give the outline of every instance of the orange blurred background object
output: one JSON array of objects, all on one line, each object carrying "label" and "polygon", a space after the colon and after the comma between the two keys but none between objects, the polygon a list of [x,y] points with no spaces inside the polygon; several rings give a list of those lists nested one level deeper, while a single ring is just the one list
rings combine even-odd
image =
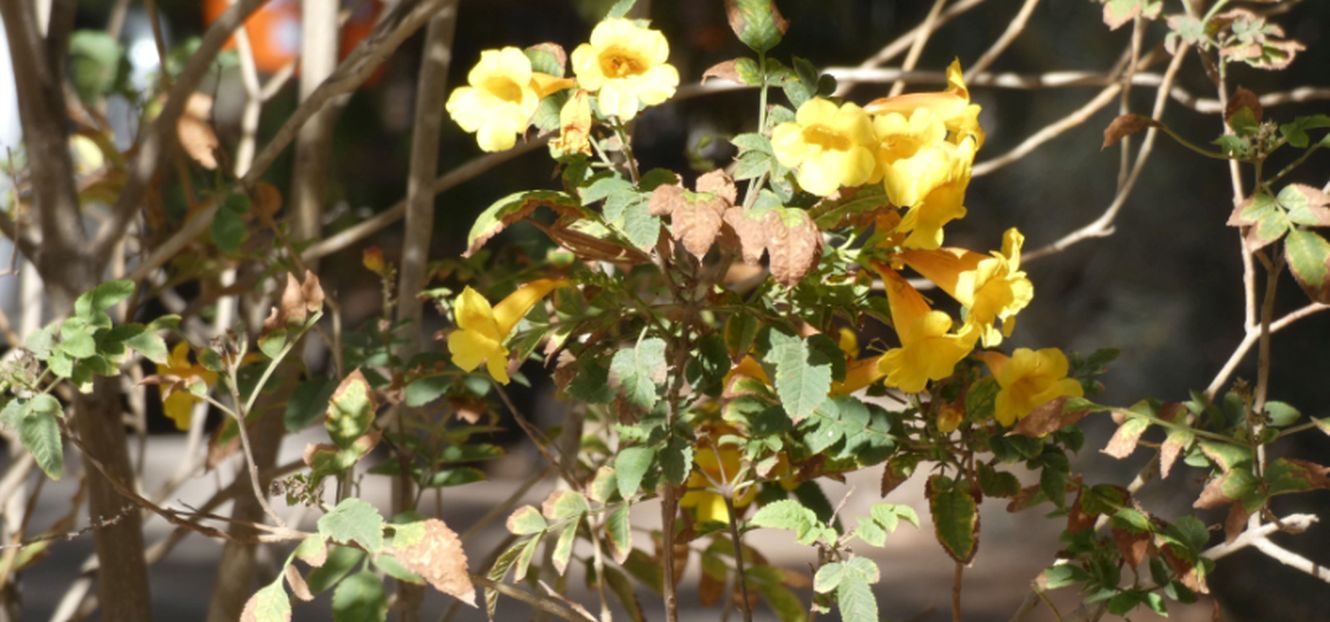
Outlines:
[{"label": "orange blurred background object", "polygon": [[[260,72],[271,73],[278,71],[299,56],[301,41],[301,13],[299,0],[272,0],[251,14],[245,25],[257,68]],[[355,0],[351,3],[353,11],[341,29],[338,53],[343,57],[370,33],[382,9],[382,0]],[[205,24],[210,25],[231,5],[231,0],[205,0],[204,17]],[[235,44],[233,39],[226,44],[228,49],[233,48]]]}]

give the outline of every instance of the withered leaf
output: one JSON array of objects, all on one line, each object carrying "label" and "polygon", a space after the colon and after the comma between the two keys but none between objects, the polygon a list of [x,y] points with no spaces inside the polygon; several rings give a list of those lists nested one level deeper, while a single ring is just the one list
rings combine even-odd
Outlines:
[{"label": "withered leaf", "polygon": [[767,229],[763,217],[752,218],[750,214],[740,207],[733,207],[726,210],[723,217],[725,222],[734,231],[739,242],[743,261],[749,264],[755,264],[759,263],[766,249]]},{"label": "withered leaf", "polygon": [[796,285],[811,268],[815,265],[820,254],[822,239],[821,233],[807,212],[800,209],[774,209],[766,214],[766,245],[770,260],[769,266],[773,277],[781,284],[790,287]]},{"label": "withered leaf", "polygon": [[210,123],[214,99],[209,95],[197,92],[190,95],[186,102],[185,109],[177,122],[177,133],[181,146],[188,155],[206,169],[212,170],[217,168],[218,162],[214,153],[220,143]]},{"label": "withered leaf", "polygon": [[684,188],[678,185],[670,184],[662,184],[654,189],[648,200],[648,209],[650,214],[656,216],[671,216],[684,202]]},{"label": "withered leaf", "polygon": [[302,601],[307,602],[313,601],[314,597],[300,572],[294,564],[290,564],[285,567],[284,573],[287,583],[296,597]]},{"label": "withered leaf", "polygon": [[1068,398],[1064,396],[1050,401],[1036,408],[1026,417],[1020,420],[1013,430],[1012,434],[1034,438],[1041,438],[1051,433],[1075,423],[1089,414],[1090,410],[1065,411],[1064,407]]},{"label": "withered leaf", "polygon": [[1147,559],[1152,538],[1148,532],[1135,532],[1124,529],[1113,528],[1111,532],[1115,543],[1124,560],[1132,567],[1138,566]]},{"label": "withered leaf", "polygon": [[671,217],[671,231],[675,240],[681,241],[686,250],[700,260],[706,255],[720,231],[723,223],[723,213],[727,206],[725,199],[704,194],[695,196],[701,200],[689,201],[686,196],[683,202],[675,205]]},{"label": "withered leaf", "polygon": [[1123,138],[1137,133],[1151,127],[1161,127],[1160,123],[1146,116],[1135,114],[1124,114],[1115,118],[1104,130],[1104,138],[1101,150],[1117,144]]},{"label": "withered leaf", "polygon": [[733,180],[724,170],[718,169],[700,176],[696,182],[696,188],[698,192],[712,194],[723,199],[729,207],[737,203],[737,189]]},{"label": "withered leaf", "polygon": [[[701,82],[705,83],[708,78],[715,78],[737,83],[742,83],[737,70],[735,59],[731,59],[716,64],[704,71],[701,78]],[[716,597],[719,598],[719,593]]]},{"label": "withered leaf", "polygon": [[1120,459],[1125,458],[1135,451],[1138,442],[1142,434],[1149,426],[1148,420],[1133,418],[1125,421],[1116,431],[1102,452],[1110,456]]},{"label": "withered leaf", "polygon": [[475,590],[468,573],[468,560],[459,536],[442,521],[431,518],[420,522],[399,526],[390,553],[409,569],[422,577],[434,588],[471,606],[476,606]]},{"label": "withered leaf", "polygon": [[264,321],[264,331],[272,331],[291,325],[302,325],[310,314],[322,310],[324,302],[324,294],[317,276],[307,269],[303,282],[297,281],[293,274],[287,272],[287,281],[278,304]]},{"label": "withered leaf", "polygon": [[1228,475],[1225,474],[1214,477],[1209,480],[1203,489],[1198,498],[1194,503],[1193,507],[1199,509],[1212,509],[1224,506],[1235,501],[1224,494],[1224,483]]},{"label": "withered leaf", "polygon": [[1240,503],[1232,504],[1224,522],[1225,542],[1230,543],[1234,540],[1245,530],[1250,513],[1246,511],[1244,505]]},{"label": "withered leaf", "polygon": [[1239,86],[1230,98],[1225,110],[1225,120],[1229,121],[1241,110],[1245,108],[1250,110],[1256,123],[1260,123],[1263,119],[1263,108],[1257,95],[1245,87]]}]

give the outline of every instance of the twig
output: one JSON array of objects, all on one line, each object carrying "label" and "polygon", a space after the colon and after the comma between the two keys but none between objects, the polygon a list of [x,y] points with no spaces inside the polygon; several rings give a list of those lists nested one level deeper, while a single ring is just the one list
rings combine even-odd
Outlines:
[{"label": "twig", "polygon": [[952,622],[962,622],[961,599],[964,567],[963,563],[956,561],[954,565],[953,583],[951,594],[951,612]]},{"label": "twig", "polygon": [[[920,26],[914,30],[913,40],[902,64],[902,70],[912,70],[916,65],[928,40],[936,28],[939,16],[947,0],[935,0]],[[903,92],[906,84],[898,79],[889,90],[889,96],[896,96]]]},{"label": "twig", "polygon": [[997,60],[1000,56],[1020,35],[1024,30],[1033,12],[1041,0],[1024,0],[1022,6],[1002,34],[987,51],[967,69],[967,82],[970,76],[983,72]]},{"label": "twig", "polygon": [[486,576],[472,573],[470,577],[472,583],[525,603],[540,611],[571,622],[598,622],[593,618],[587,617],[562,601],[549,597],[540,595],[507,583],[492,580]]},{"label": "twig", "polygon": [[[1111,203],[1097,219],[1046,246],[1025,255],[1027,262],[1061,252],[1078,243],[1089,239],[1108,236],[1113,233],[1112,225],[1117,214],[1125,204],[1149,159],[1157,133],[1156,128],[1149,128],[1137,155],[1131,172]],[[1168,100],[1167,92],[1185,57],[1185,50],[1179,50],[1169,65],[1156,98],[1151,116],[1156,119],[1161,117]]]}]

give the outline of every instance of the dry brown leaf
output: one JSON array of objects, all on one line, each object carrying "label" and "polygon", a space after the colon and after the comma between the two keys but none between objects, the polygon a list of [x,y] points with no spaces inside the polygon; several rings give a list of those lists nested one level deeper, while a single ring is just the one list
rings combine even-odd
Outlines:
[{"label": "dry brown leaf", "polygon": [[1149,533],[1133,532],[1126,529],[1111,529],[1113,538],[1118,549],[1125,561],[1132,567],[1137,567],[1147,559],[1152,538]]},{"label": "dry brown leaf", "polygon": [[1104,130],[1104,138],[1101,150],[1117,144],[1122,138],[1132,135],[1151,127],[1161,127],[1160,123],[1146,116],[1135,114],[1123,114],[1114,119]]},{"label": "dry brown leaf", "polygon": [[[708,78],[715,78],[737,83],[742,83],[736,68],[736,59],[731,59],[716,64],[705,70],[700,81],[704,84]],[[718,600],[719,594],[716,595]]]},{"label": "dry brown leaf", "polygon": [[896,463],[895,459],[890,459],[886,462],[880,486],[880,493],[881,497],[885,497],[892,491],[909,479],[913,472],[912,468],[907,471],[901,468],[901,465]]},{"label": "dry brown leaf", "polygon": [[214,152],[219,145],[219,141],[209,121],[213,105],[213,98],[207,94],[195,92],[186,101],[185,109],[177,122],[177,131],[179,142],[186,153],[203,167],[210,170],[216,169],[218,165]]},{"label": "dry brown leaf", "polygon": [[671,229],[674,239],[681,242],[685,249],[700,261],[707,254],[720,231],[723,223],[723,213],[728,206],[724,199],[718,196],[694,202],[686,199],[675,204],[671,216]]},{"label": "dry brown leaf", "polygon": [[743,261],[749,264],[758,264],[766,250],[767,233],[764,218],[751,218],[741,207],[733,207],[726,210],[723,217],[725,222],[735,232],[740,245]]},{"label": "dry brown leaf", "polygon": [[307,602],[313,601],[314,597],[300,572],[294,564],[288,564],[285,568],[284,574],[287,582],[291,589],[293,595],[302,601]]},{"label": "dry brown leaf", "polygon": [[1197,509],[1212,509],[1221,507],[1234,501],[1223,493],[1223,484],[1228,475],[1220,475],[1210,479],[1205,486],[1196,501],[1194,502],[1193,507]]},{"label": "dry brown leaf", "polygon": [[280,191],[273,185],[264,181],[260,181],[255,186],[252,193],[252,208],[253,212],[260,222],[271,227],[275,225],[273,218],[281,210],[283,198]]},{"label": "dry brown leaf", "polygon": [[302,548],[298,557],[300,559],[312,567],[321,567],[326,563],[328,552],[326,541],[320,536],[312,536],[319,545],[318,547],[312,550],[306,550]]},{"label": "dry brown leaf", "polygon": [[325,297],[317,275],[307,270],[303,282],[297,281],[293,274],[287,272],[287,281],[278,305],[274,307],[264,322],[264,330],[269,331],[292,325],[299,325],[304,323],[309,315],[322,309]]},{"label": "dry brown leaf", "polygon": [[656,216],[671,216],[684,202],[684,187],[673,184],[663,184],[656,187],[649,198],[648,205],[649,213]]},{"label": "dry brown leaf", "polygon": [[710,193],[725,200],[728,205],[733,205],[737,203],[737,190],[734,180],[723,170],[719,169],[707,173],[699,177],[696,182],[696,188],[698,192]]},{"label": "dry brown leaf", "polygon": [[1138,441],[1148,426],[1133,425],[1131,419],[1120,425],[1102,452],[1110,456],[1120,459],[1125,458],[1135,451]]},{"label": "dry brown leaf", "polygon": [[1171,471],[1173,465],[1186,445],[1177,441],[1166,439],[1160,448],[1159,461],[1159,467],[1161,479],[1167,478]]},{"label": "dry brown leaf", "polygon": [[815,265],[820,254],[822,238],[821,233],[805,210],[789,210],[772,210],[766,214],[766,246],[770,258],[769,267],[774,278],[780,283],[788,287],[796,285],[811,268]]},{"label": "dry brown leaf", "polygon": [[1051,433],[1075,423],[1089,414],[1090,410],[1084,410],[1064,412],[1064,407],[1068,397],[1059,397],[1036,408],[1026,417],[1020,420],[1013,430],[1012,434],[1034,438],[1041,438]]},{"label": "dry brown leaf", "polygon": [[1224,522],[1225,542],[1230,544],[1245,530],[1250,514],[1241,502],[1232,504]]},{"label": "dry brown leaf", "polygon": [[459,536],[442,521],[432,518],[422,521],[424,533],[420,540],[401,547],[395,538],[390,553],[407,568],[424,578],[434,588],[471,606],[476,606],[475,589],[469,577],[468,561]]},{"label": "dry brown leaf", "polygon": [[1251,91],[1242,86],[1238,86],[1228,102],[1224,117],[1227,122],[1239,111],[1244,108],[1250,109],[1256,122],[1259,123],[1263,120],[1263,108],[1257,95]]}]

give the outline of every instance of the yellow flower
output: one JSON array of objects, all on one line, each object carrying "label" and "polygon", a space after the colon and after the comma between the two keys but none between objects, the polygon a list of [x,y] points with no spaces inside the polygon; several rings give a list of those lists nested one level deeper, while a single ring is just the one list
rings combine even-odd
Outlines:
[{"label": "yellow flower", "polygon": [[191,423],[193,406],[203,399],[190,392],[189,387],[200,382],[209,387],[214,386],[219,378],[216,373],[190,361],[190,346],[188,342],[181,341],[173,347],[168,357],[166,365],[157,367],[157,373],[161,381],[160,385],[163,403],[164,414],[173,420],[178,430],[188,430]]},{"label": "yellow flower", "polygon": [[828,196],[840,188],[858,186],[873,180],[877,164],[872,150],[876,142],[870,119],[858,105],[849,102],[839,106],[824,98],[813,98],[798,108],[795,122],[784,122],[773,129],[772,144],[775,156],[782,165],[796,169],[796,178],[803,190],[820,196]]},{"label": "yellow flower", "polygon": [[560,135],[550,140],[549,146],[552,156],[556,158],[578,153],[591,154],[591,148],[589,138],[592,125],[592,115],[587,91],[578,90],[573,93],[561,109],[560,116]]},{"label": "yellow flower", "polygon": [[452,92],[446,104],[446,110],[456,123],[469,133],[476,133],[480,149],[489,152],[503,151],[513,147],[517,136],[525,132],[531,118],[538,106],[540,97],[536,90],[530,61],[520,49],[511,46],[500,49],[482,51],[480,60],[468,73],[468,86],[459,87]]},{"label": "yellow flower", "polygon": [[[692,489],[680,498],[679,505],[686,508],[694,508],[698,523],[715,522],[729,524],[730,516],[723,494],[704,489],[715,485],[727,487],[736,482],[737,476],[741,468],[741,455],[737,450],[730,448],[715,449],[710,446],[703,445],[697,447],[694,452],[694,462],[695,466],[686,483],[686,487]],[[757,486],[748,486],[744,491],[733,498],[733,504],[736,509],[748,506],[757,496]]]},{"label": "yellow flower", "polygon": [[985,136],[978,122],[979,106],[970,102],[968,89],[965,84],[959,60],[953,60],[947,70],[948,87],[943,91],[906,94],[874,100],[864,107],[871,115],[884,115],[895,113],[908,118],[918,109],[926,109],[934,116],[941,120],[950,135],[951,142],[959,144],[967,139],[973,140],[976,149],[982,146]]},{"label": "yellow flower", "polygon": [[885,373],[879,364],[879,357],[870,357],[846,362],[846,375],[844,380],[840,382],[833,382],[829,395],[834,396],[847,395],[869,386],[883,377]]},{"label": "yellow flower", "polygon": [[542,279],[523,285],[494,307],[480,294],[469,286],[454,300],[454,311],[458,329],[449,334],[447,340],[453,363],[469,373],[484,363],[492,377],[501,384],[508,384],[507,366],[509,353],[504,343],[514,327],[536,303],[552,290],[566,283],[562,280]]},{"label": "yellow flower", "polygon": [[1025,272],[1020,269],[1020,256],[1024,237],[1016,228],[1010,228],[1004,234],[1002,251],[984,255],[961,249],[943,249],[935,251],[905,251],[900,255],[908,265],[933,282],[968,309],[967,324],[978,328],[984,348],[996,346],[1014,329],[1017,314],[1029,304],[1033,297],[1033,286]]},{"label": "yellow flower", "polygon": [[1036,408],[1058,397],[1081,397],[1084,391],[1078,381],[1066,377],[1068,372],[1068,362],[1064,354],[1056,348],[1047,348],[1036,351],[1026,348],[1017,348],[1010,358],[995,352],[985,352],[980,355],[989,368],[1000,388],[995,400],[995,418],[1004,426],[1010,426],[1016,421],[1027,416]]},{"label": "yellow flower", "polygon": [[597,101],[600,111],[606,115],[612,115],[625,122],[634,118],[640,107],[659,104],[672,97],[679,83],[678,71],[667,63],[669,52],[668,42],[660,31],[641,26],[632,20],[621,18],[608,18],[598,24],[591,33],[590,42],[579,45],[571,54],[571,62],[580,87],[597,94]]},{"label": "yellow flower", "polygon": [[886,377],[886,384],[909,393],[923,392],[928,380],[940,380],[950,375],[955,365],[972,350],[975,342],[975,332],[963,330],[956,334],[950,333],[952,319],[944,312],[931,310],[921,295],[903,278],[893,270],[879,265],[885,283],[893,322],[902,345],[887,351],[878,361],[878,371]]},{"label": "yellow flower", "polygon": [[950,221],[962,218],[968,213],[964,205],[965,193],[971,177],[971,167],[974,155],[973,142],[966,141],[957,146],[947,145],[951,155],[949,166],[944,165],[945,174],[936,185],[930,188],[920,201],[909,208],[900,225],[900,230],[909,234],[901,244],[906,248],[937,249],[944,240],[943,227]]}]

